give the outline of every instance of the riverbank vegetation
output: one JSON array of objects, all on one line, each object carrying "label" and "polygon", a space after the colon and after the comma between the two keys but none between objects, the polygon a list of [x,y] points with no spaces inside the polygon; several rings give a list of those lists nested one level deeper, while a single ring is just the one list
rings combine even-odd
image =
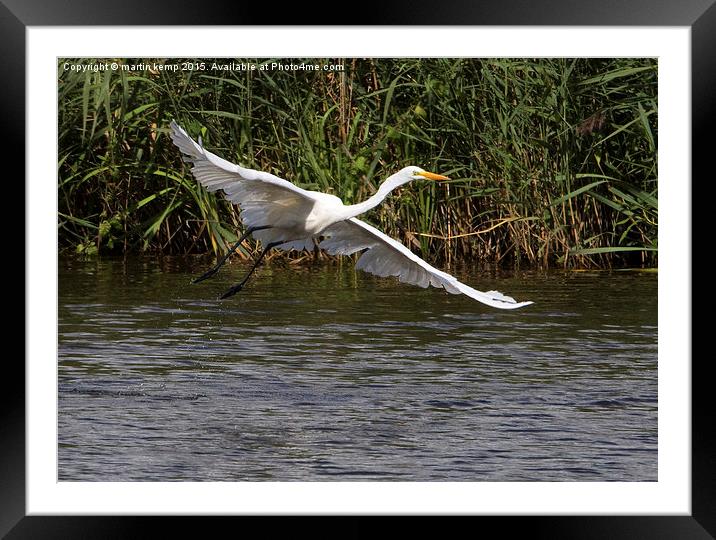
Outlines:
[{"label": "riverbank vegetation", "polygon": [[[657,59],[446,59],[402,59],[218,60],[58,59],[58,230],[60,250],[85,254],[143,252],[174,254],[224,252],[240,233],[239,209],[199,187],[168,136],[168,123],[174,119],[215,154],[247,167],[268,171],[309,189],[331,192],[351,204],[369,197],[386,176],[409,164],[452,177],[448,183],[414,182],[393,192],[383,204],[363,217],[434,263],[479,261],[511,266],[594,268],[657,265],[658,206],[657,201]],[[317,65],[317,69],[272,69],[271,63]],[[239,256],[250,256],[256,247],[247,241]]]}]

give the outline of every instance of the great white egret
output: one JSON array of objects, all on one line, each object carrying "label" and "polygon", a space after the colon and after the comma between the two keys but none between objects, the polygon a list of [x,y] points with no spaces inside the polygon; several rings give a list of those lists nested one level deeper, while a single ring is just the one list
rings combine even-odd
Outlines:
[{"label": "great white egret", "polygon": [[355,217],[378,205],[393,189],[414,180],[447,180],[447,177],[429,172],[414,166],[405,167],[385,180],[374,195],[360,204],[346,205],[335,195],[302,189],[287,181],[269,173],[241,167],[223,159],[206,150],[201,143],[193,140],[176,122],[171,121],[171,139],[184,155],[184,160],[193,164],[192,171],[197,180],[210,192],[223,190],[228,201],[239,205],[245,232],[232,248],[217,265],[194,281],[199,282],[213,275],[250,234],[264,246],[262,252],[244,279],[225,292],[220,298],[226,298],[240,291],[259,263],[271,248],[283,250],[313,250],[315,243],[331,255],[348,255],[365,250],[356,263],[356,268],[382,277],[395,275],[402,282],[424,287],[435,286],[453,294],[464,294],[487,305],[502,309],[516,309],[534,302],[519,302],[497,291],[481,292],[460,282],[454,277],[431,266],[403,245]]}]

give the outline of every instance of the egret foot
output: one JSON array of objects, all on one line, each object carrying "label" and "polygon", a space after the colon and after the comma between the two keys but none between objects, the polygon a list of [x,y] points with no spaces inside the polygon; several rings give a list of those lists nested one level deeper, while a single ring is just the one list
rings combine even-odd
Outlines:
[{"label": "egret foot", "polygon": [[225,299],[232,296],[242,290],[243,286],[243,283],[240,283],[240,284],[233,286],[229,289],[222,295],[221,295],[219,299]]},{"label": "egret foot", "polygon": [[254,263],[249,271],[242,281],[236,285],[233,286],[222,295],[219,299],[224,299],[234,295],[235,294],[240,291],[247,282],[257,267],[270,249],[279,245],[284,242],[278,241],[269,244],[265,247],[258,258]]},{"label": "egret foot", "polygon": [[198,283],[212,276],[217,272],[219,267],[215,267],[204,273],[204,274],[197,278],[193,279],[191,283],[194,284]]},{"label": "egret foot", "polygon": [[192,284],[198,283],[214,275],[226,261],[230,255],[234,253],[245,239],[254,232],[271,228],[272,227],[268,225],[264,226],[249,227],[229,251],[224,256],[217,264],[216,266],[209,270],[199,277],[193,280]]}]

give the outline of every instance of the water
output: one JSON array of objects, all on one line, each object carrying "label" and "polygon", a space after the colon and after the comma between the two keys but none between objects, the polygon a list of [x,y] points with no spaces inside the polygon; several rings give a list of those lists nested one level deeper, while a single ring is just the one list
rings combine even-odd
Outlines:
[{"label": "water", "polygon": [[235,262],[204,283],[191,285],[189,280],[207,268],[180,259],[156,261],[143,259],[84,261],[59,260],[59,481],[349,481],[657,481],[657,274],[634,272],[519,273],[514,275],[459,275],[463,280],[481,290],[495,289],[536,304],[513,312],[497,310],[442,290],[417,288],[354,271],[352,267],[283,265],[276,263],[260,268],[246,289],[230,300],[216,301],[217,296],[241,278],[247,267]]}]

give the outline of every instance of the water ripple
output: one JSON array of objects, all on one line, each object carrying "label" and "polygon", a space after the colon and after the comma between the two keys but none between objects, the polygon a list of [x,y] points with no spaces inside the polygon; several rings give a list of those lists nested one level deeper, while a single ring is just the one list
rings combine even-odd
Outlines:
[{"label": "water ripple", "polygon": [[[655,481],[657,477],[657,350],[656,275],[633,274],[526,274],[491,282],[476,275],[467,280],[537,302],[519,312],[499,312],[438,290],[413,288],[338,268],[313,269],[309,274],[266,266],[242,293],[228,301],[216,301],[216,294],[237,280],[238,264],[204,284],[188,285],[197,268],[160,273],[153,264],[109,261],[85,262],[61,262],[59,310],[59,476],[61,480],[135,481],[139,480],[244,481],[268,480],[583,481]],[[122,288],[112,281],[124,275]]]}]

